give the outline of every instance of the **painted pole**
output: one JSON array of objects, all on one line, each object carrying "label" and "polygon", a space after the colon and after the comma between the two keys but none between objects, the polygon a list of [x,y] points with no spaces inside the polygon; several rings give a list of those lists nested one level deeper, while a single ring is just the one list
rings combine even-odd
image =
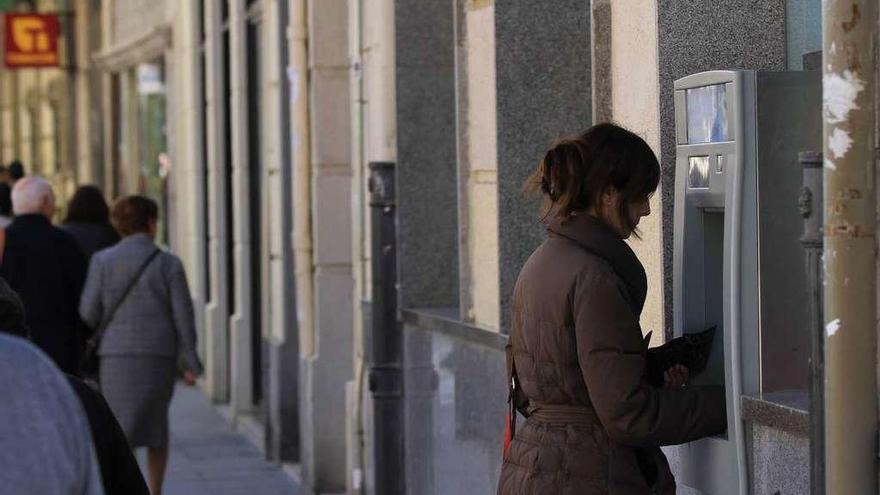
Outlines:
[{"label": "painted pole", "polygon": [[823,4],[823,91],[824,207],[825,219],[823,256],[825,267],[824,311],[825,325],[825,426],[826,494],[859,494],[876,493],[877,477],[876,280],[876,221],[874,177],[874,36],[877,24],[875,0],[826,0]]},{"label": "painted pole", "polygon": [[372,394],[374,411],[373,416],[375,493],[385,495],[405,495],[403,427],[403,378],[402,374],[403,346],[402,330],[398,320],[396,188],[395,183],[395,164],[391,162],[370,162],[369,188],[371,213],[372,269],[372,287],[371,356],[369,374],[369,389]]}]

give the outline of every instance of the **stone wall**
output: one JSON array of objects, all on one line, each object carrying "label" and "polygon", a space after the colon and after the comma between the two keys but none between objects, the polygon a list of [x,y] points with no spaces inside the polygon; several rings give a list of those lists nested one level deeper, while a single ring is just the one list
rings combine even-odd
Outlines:
[{"label": "stone wall", "polygon": [[157,27],[167,22],[166,7],[166,0],[151,0],[146,2],[142,0],[113,0],[105,3],[112,9],[111,16],[111,31],[108,35],[105,42],[114,45],[126,44],[139,39],[148,35]]},{"label": "stone wall", "polygon": [[510,0],[498,0],[495,5],[497,106],[499,245],[501,318],[502,330],[509,326],[509,302],[517,276],[526,259],[544,238],[544,230],[540,221],[539,202],[523,194],[523,186],[556,138],[585,130],[592,122],[591,91],[590,9],[586,2],[572,0],[532,3]]},{"label": "stone wall", "polygon": [[661,161],[662,171],[661,189],[662,194],[664,289],[664,318],[667,337],[672,335],[672,268],[675,153],[673,86],[674,81],[687,75],[707,70],[728,69],[782,70],[786,68],[785,0],[721,0],[710,2],[698,0],[657,0],[657,7]]}]

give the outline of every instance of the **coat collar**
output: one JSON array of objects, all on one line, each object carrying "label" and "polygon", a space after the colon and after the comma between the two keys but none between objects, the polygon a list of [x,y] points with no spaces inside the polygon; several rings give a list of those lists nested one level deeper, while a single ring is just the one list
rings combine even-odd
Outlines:
[{"label": "coat collar", "polygon": [[570,217],[568,220],[554,218],[547,220],[547,229],[550,233],[572,240],[583,248],[607,261],[626,286],[636,314],[640,314],[645,302],[647,291],[647,282],[645,270],[633,251],[626,242],[619,237],[613,230],[604,223],[591,215],[585,213]]},{"label": "coat collar", "polygon": [[44,215],[40,213],[31,213],[27,214],[16,215],[13,219],[13,222],[20,224],[35,225],[51,225],[51,221]]},{"label": "coat collar", "polygon": [[145,245],[153,245],[154,241],[148,234],[144,233],[136,233],[123,238],[121,242],[126,244]]}]

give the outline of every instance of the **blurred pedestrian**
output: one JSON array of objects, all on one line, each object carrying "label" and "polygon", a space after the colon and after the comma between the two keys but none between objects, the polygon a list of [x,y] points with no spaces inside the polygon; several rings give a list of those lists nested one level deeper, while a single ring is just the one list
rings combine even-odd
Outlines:
[{"label": "blurred pedestrian", "polygon": [[30,333],[26,322],[24,305],[17,293],[13,290],[3,278],[0,278],[0,332],[5,332],[26,339],[30,339]]},{"label": "blurred pedestrian", "polygon": [[27,341],[17,337],[0,334],[0,381],[3,385],[3,398],[0,403],[0,492],[7,494],[50,495],[104,495],[98,465],[87,421],[82,407],[64,376],[43,354]]},{"label": "blurred pedestrian", "polygon": [[[103,487],[107,495],[148,495],[147,487],[137,461],[128,445],[125,435],[116,419],[102,395],[77,377],[66,375],[67,380],[83,406],[89,423],[92,438],[100,468]],[[1,277],[0,280],[0,332],[6,332],[26,339],[30,336],[25,323],[24,307],[19,297]]]},{"label": "blurred pedestrian", "polygon": [[634,233],[641,217],[650,214],[649,199],[659,184],[660,166],[650,147],[636,134],[612,124],[598,124],[577,137],[562,140],[549,149],[529,183],[545,195],[548,238],[533,253],[520,272],[512,298],[512,329],[508,346],[508,383],[513,404],[529,419],[511,437],[500,476],[498,495],[605,494],[634,495],[674,495],[675,481],[660,446],[678,444],[723,432],[727,424],[723,386],[684,387],[689,371],[678,365],[666,370],[666,387],[654,387],[647,381],[645,356],[648,349],[638,321],[648,292],[645,270],[625,240]]},{"label": "blurred pedestrian", "polygon": [[8,184],[0,181],[0,229],[5,229],[12,222],[12,211],[11,188]]},{"label": "blurred pedestrian", "polygon": [[67,213],[62,228],[74,237],[89,260],[95,252],[115,244],[119,241],[119,235],[111,224],[109,216],[109,208],[101,190],[94,186],[86,185],[78,188],[69,203]]},{"label": "blurred pedestrian", "polygon": [[17,182],[12,192],[14,219],[5,230],[5,243],[0,260],[0,274],[21,297],[25,304],[27,320],[34,343],[50,356],[65,373],[76,374],[87,332],[78,314],[78,304],[87,269],[87,262],[78,245],[71,235],[52,225],[50,220],[55,212],[54,195],[48,181],[35,176],[24,178]]},{"label": "blurred pedestrian", "polygon": [[16,182],[25,177],[25,170],[22,162],[18,160],[13,160],[10,164],[8,168],[8,178],[10,186],[14,186]]},{"label": "blurred pedestrian", "polygon": [[153,495],[160,495],[168,454],[168,412],[177,373],[181,371],[187,384],[192,385],[203,369],[196,351],[196,339],[192,301],[182,263],[177,257],[158,248],[154,243],[159,209],[153,200],[140,196],[128,196],[114,203],[111,216],[113,223],[123,238],[118,244],[95,254],[92,259],[80,306],[81,316],[93,328],[103,328],[99,349],[100,361],[100,386],[133,448],[148,447],[148,484]]}]

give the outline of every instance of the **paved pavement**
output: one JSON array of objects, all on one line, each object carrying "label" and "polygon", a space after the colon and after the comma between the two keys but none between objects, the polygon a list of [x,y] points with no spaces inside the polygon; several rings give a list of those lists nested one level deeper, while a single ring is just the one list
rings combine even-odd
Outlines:
[{"label": "paved pavement", "polygon": [[[232,430],[228,423],[209,403],[205,396],[196,389],[178,385],[170,410],[171,450],[163,495],[304,495],[304,491],[277,465],[265,461],[258,449],[241,435]],[[139,452],[139,457],[143,464],[144,452]]]}]

